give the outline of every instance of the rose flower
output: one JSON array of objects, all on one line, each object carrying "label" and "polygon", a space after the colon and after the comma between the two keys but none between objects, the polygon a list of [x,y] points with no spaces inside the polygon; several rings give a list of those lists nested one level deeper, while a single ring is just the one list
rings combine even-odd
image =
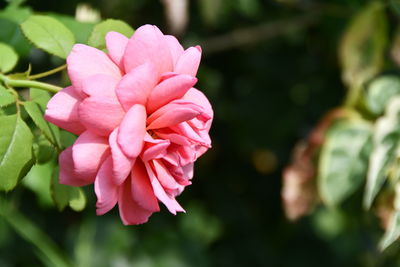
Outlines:
[{"label": "rose flower", "polygon": [[74,144],[59,155],[60,171],[60,183],[72,186],[82,186],[94,183],[95,192],[97,197],[97,214],[102,215],[109,211],[118,203],[120,217],[125,225],[145,223],[153,212],[159,211],[159,201],[163,203],[172,214],[185,211],[175,199],[191,181],[193,174],[193,162],[211,147],[211,140],[208,134],[213,117],[213,111],[209,102],[203,93],[193,87],[197,81],[195,77],[200,63],[201,51],[199,46],[184,50],[176,38],[162,33],[156,26],[146,25],[137,29],[130,39],[116,32],[109,32],[106,36],[107,53],[82,44],[76,44],[67,59],[68,72],[72,85],[58,92],[48,103],[45,118],[56,125],[79,136]]}]

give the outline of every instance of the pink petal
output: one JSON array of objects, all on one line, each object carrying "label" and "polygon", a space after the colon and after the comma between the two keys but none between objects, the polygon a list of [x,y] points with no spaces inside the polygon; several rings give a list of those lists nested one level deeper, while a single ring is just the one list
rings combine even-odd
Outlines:
[{"label": "pink petal", "polygon": [[190,163],[184,166],[182,166],[183,172],[183,178],[189,180],[193,178],[194,172],[194,164],[192,163]]},{"label": "pink petal", "polygon": [[200,144],[209,147],[211,146],[209,142],[207,141],[211,141],[208,139],[204,140],[199,134],[199,133],[194,130],[189,124],[188,122],[183,122],[181,123],[171,127],[169,128],[179,134],[184,136],[191,140],[193,144]]},{"label": "pink petal", "polygon": [[171,54],[167,43],[162,33],[156,26],[150,25],[144,25],[137,29],[134,34],[129,41],[126,47],[123,62],[124,60],[125,71],[128,72],[133,69],[147,62],[153,63],[156,67],[159,74],[166,72],[171,71],[173,67]]},{"label": "pink petal", "polygon": [[133,69],[123,77],[117,86],[116,91],[119,100],[123,107],[126,111],[130,109],[132,105],[137,104],[146,105],[147,100],[149,95],[151,91],[156,85],[159,79],[159,76],[154,66],[150,63],[146,63],[137,67]]},{"label": "pink petal", "polygon": [[210,147],[200,146],[196,146],[195,150],[196,152],[196,159],[203,155],[209,148]]},{"label": "pink petal", "polygon": [[147,120],[148,125],[146,129],[155,129],[167,127],[175,125],[182,122],[190,120],[194,118],[202,113],[202,108],[194,103],[181,101],[173,101],[168,104],[162,107],[149,116]]},{"label": "pink petal", "polygon": [[94,179],[96,176],[98,170],[103,162],[109,154],[109,147],[107,139],[94,134],[89,131],[86,131],[80,135],[72,147],[72,156],[76,173],[81,176],[87,177],[87,179]]},{"label": "pink petal", "polygon": [[135,158],[141,153],[143,145],[143,139],[146,132],[146,111],[144,105],[134,104],[129,110],[126,114],[121,123],[119,129],[118,134],[117,141],[125,155],[131,158]]},{"label": "pink petal", "polygon": [[97,197],[96,210],[96,215],[102,215],[106,213],[112,209],[116,204],[118,200],[118,186],[113,183],[112,172],[112,159],[110,155],[103,163],[98,171],[94,185],[95,191]]},{"label": "pink petal", "polygon": [[166,189],[175,190],[173,189],[178,189],[180,185],[176,182],[174,178],[171,174],[170,172],[160,160],[153,160],[154,168],[156,175],[158,179],[162,186]]},{"label": "pink petal", "polygon": [[147,222],[149,218],[153,212],[145,209],[140,206],[137,202],[132,199],[131,181],[128,178],[121,187],[119,191],[119,196],[118,203],[120,216],[125,226],[126,225],[132,225],[141,224]]},{"label": "pink petal", "polygon": [[191,180],[193,176],[193,163],[190,163],[190,164],[183,166],[170,166],[170,168],[169,168],[171,173],[179,184],[183,186],[187,186],[191,184],[190,178]]},{"label": "pink petal", "polygon": [[195,77],[197,73],[199,66],[201,58],[201,50],[200,46],[195,46],[197,47],[191,47],[184,51],[184,52],[179,58],[176,63],[174,70],[174,72],[182,74],[187,74],[192,76]]},{"label": "pink petal", "polygon": [[167,149],[170,144],[169,140],[157,139],[153,139],[147,132],[144,138],[145,143],[143,149],[142,159],[143,161],[147,161],[158,158],[161,158],[165,156],[167,152]]},{"label": "pink petal", "polygon": [[197,79],[191,76],[187,75],[177,75],[165,80],[157,85],[151,92],[147,105],[147,110],[149,114],[153,113],[154,111],[175,99],[183,97],[188,90],[197,82]]},{"label": "pink petal", "polygon": [[123,63],[122,61],[126,46],[127,46],[129,39],[125,36],[124,35],[117,32],[108,32],[105,37],[106,41],[106,46],[110,57],[116,65],[117,64],[123,71]]},{"label": "pink petal", "polygon": [[82,89],[82,84],[85,79],[93,75],[98,74],[105,74],[114,77],[118,79],[121,77],[121,72],[117,65],[103,52],[95,48],[86,45],[80,44],[75,44],[71,52],[67,58],[68,73],[71,80],[73,86],[79,95],[83,96]]},{"label": "pink petal", "polygon": [[74,164],[72,156],[72,147],[69,147],[63,151],[59,156],[60,173],[59,180],[60,184],[62,184],[72,186],[84,186],[90,184],[94,182],[94,177],[79,176],[79,175],[74,172]]},{"label": "pink petal", "polygon": [[115,98],[103,96],[93,96],[85,99],[79,106],[79,114],[82,124],[89,130],[98,135],[103,136],[108,136],[121,122],[124,117],[125,113],[120,104]]},{"label": "pink petal", "polygon": [[143,208],[149,210],[153,212],[157,212],[161,209],[159,209],[158,201],[154,194],[152,186],[151,186],[149,177],[143,164],[139,159],[134,166],[132,170],[131,178],[132,180],[132,196],[135,201]]},{"label": "pink petal", "polygon": [[78,135],[85,131],[85,127],[80,123],[78,112],[78,107],[82,99],[75,91],[72,86],[63,89],[52,97],[48,103],[46,111],[44,116],[46,120],[68,131]]},{"label": "pink petal", "polygon": [[148,174],[150,178],[150,181],[154,191],[154,193],[159,200],[164,204],[171,213],[175,215],[177,211],[178,212],[185,212],[184,210],[175,199],[174,197],[166,193],[164,189],[155,175],[149,163],[145,163],[145,166]]},{"label": "pink petal", "polygon": [[96,74],[85,79],[82,84],[82,88],[84,93],[90,96],[101,96],[114,98],[116,99],[115,89],[119,81],[120,80],[115,77],[111,76],[102,74]]},{"label": "pink petal", "polygon": [[175,65],[180,56],[183,54],[184,50],[180,43],[179,42],[174,36],[170,35],[165,35],[164,38],[165,38],[171,54],[173,63]]},{"label": "pink petal", "polygon": [[[162,159],[171,165],[176,166],[174,167],[179,167],[180,165],[179,161],[179,157],[176,151],[172,150],[170,148],[167,150],[167,154]],[[172,143],[170,147],[174,146],[177,146],[173,144]]]},{"label": "pink petal", "polygon": [[135,161],[135,159],[131,159],[126,156],[122,151],[120,147],[117,142],[117,138],[118,130],[120,128],[116,128],[110,135],[109,139],[109,143],[111,148],[111,152],[113,163],[113,175],[114,183],[117,185],[121,185],[129,175],[131,171],[133,165]]},{"label": "pink petal", "polygon": [[187,146],[191,145],[191,144],[190,140],[186,137],[180,134],[173,131],[169,128],[162,128],[164,129],[159,129],[155,130],[157,136],[163,139],[168,140],[172,143],[179,144],[177,145]]},{"label": "pink petal", "polygon": [[164,157],[165,160],[171,164],[175,166],[183,166],[192,163],[197,159],[196,156],[196,151],[193,146],[184,146],[175,144],[171,144],[171,145],[168,149],[168,151],[167,156],[171,156],[168,158],[169,157]]},{"label": "pink petal", "polygon": [[200,91],[194,88],[192,88],[184,95],[183,99],[187,100],[196,104],[202,107],[203,107],[204,111],[211,119],[208,123],[210,127],[211,125],[211,124],[213,116],[213,110],[211,105],[206,96]]},{"label": "pink petal", "polygon": [[166,72],[161,75],[159,83],[163,82],[163,81],[175,76],[180,75],[174,72]]},{"label": "pink petal", "polygon": [[197,158],[196,150],[191,147],[187,146],[180,146],[177,151],[178,151],[180,165],[182,165],[183,166],[194,162]]}]

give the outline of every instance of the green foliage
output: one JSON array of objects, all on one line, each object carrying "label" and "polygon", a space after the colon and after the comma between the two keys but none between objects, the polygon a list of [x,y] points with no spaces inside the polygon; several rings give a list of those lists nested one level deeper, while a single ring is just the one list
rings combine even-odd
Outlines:
[{"label": "green foliage", "polygon": [[68,55],[72,48],[75,42],[74,34],[65,26],[60,22],[52,17],[39,15],[33,15],[20,25],[24,34],[34,45],[43,50],[49,53],[65,59]]},{"label": "green foliage", "polygon": [[[197,165],[196,172],[196,181],[181,201],[188,214],[169,217],[165,212],[154,215],[151,223],[136,227],[125,227],[120,224],[116,211],[94,220],[94,199],[86,199],[83,190],[59,184],[56,165],[59,149],[71,146],[77,137],[48,123],[42,117],[51,95],[41,89],[31,88],[28,96],[26,91],[0,84],[0,143],[11,142],[10,127],[23,128],[15,138],[32,140],[27,143],[19,142],[9,146],[14,153],[12,173],[6,177],[0,160],[0,186],[4,179],[17,182],[30,169],[18,189],[7,194],[6,204],[17,205],[14,211],[1,204],[0,237],[0,266],[28,266],[32,265],[59,266],[71,265],[53,242],[40,230],[39,225],[57,240],[69,254],[77,256],[73,266],[245,266],[250,260],[252,265],[309,266],[398,266],[385,262],[385,254],[377,254],[372,244],[378,232],[372,214],[383,206],[394,213],[379,247],[385,249],[400,237],[398,207],[390,197],[382,205],[381,196],[391,196],[400,179],[400,156],[398,110],[390,105],[400,94],[400,79],[386,49],[397,20],[393,13],[398,14],[398,0],[383,1],[328,1],[314,9],[307,1],[287,0],[268,1],[256,0],[197,0],[198,6],[191,5],[189,10],[190,27],[178,38],[187,44],[201,43],[205,55],[199,73],[199,86],[210,99],[218,117],[213,127],[213,147]],[[49,57],[35,51],[22,34],[20,25],[31,42],[46,52],[65,58],[75,42],[88,44],[105,50],[105,34],[112,30],[129,36],[134,32],[126,23],[116,20],[107,20],[96,24],[76,21],[73,16],[47,12],[53,4],[43,2],[41,8],[49,17],[33,15],[31,8],[22,6],[23,0],[14,0],[8,7],[0,11],[0,42],[12,47],[20,58],[18,66],[10,60],[11,54],[0,52],[0,72],[19,71],[32,59],[34,73],[49,64]],[[318,173],[319,194],[326,205],[335,209],[317,206],[311,220],[307,219],[296,225],[283,222],[278,196],[280,168],[269,174],[257,173],[248,155],[256,150],[268,150],[272,155],[279,154],[279,163],[287,162],[291,142],[315,121],[316,114],[321,114],[339,103],[343,86],[337,77],[338,70],[333,56],[337,50],[338,38],[344,31],[339,58],[345,83],[349,90],[350,100],[346,108],[356,115],[352,118],[341,118],[335,123],[329,122],[317,142],[306,149],[311,163],[301,172]],[[118,12],[127,17],[133,26],[149,22],[159,24],[163,17],[159,2],[122,0],[97,3],[104,17],[120,17]],[[82,214],[67,212],[55,215],[49,208],[83,210],[87,200],[91,209]],[[58,1],[59,9],[72,14],[70,8],[75,2]],[[30,71],[6,77],[29,81]],[[217,55],[208,53],[208,48],[222,51],[231,45],[235,49]],[[371,210],[361,211],[361,192]],[[23,245],[26,241],[34,245],[33,253]],[[29,204],[36,196],[40,207]],[[14,238],[12,228],[24,239]],[[23,166],[20,158],[32,159]],[[250,38],[256,45],[243,45]],[[55,75],[50,82],[62,83]],[[362,193],[363,185],[368,177],[367,189]],[[158,26],[168,33],[167,24]],[[347,20],[352,20],[347,28],[343,26]],[[383,72],[392,74],[379,76]]]},{"label": "green foliage", "polygon": [[[400,79],[398,75],[392,74],[379,75],[390,64],[385,64],[388,42],[390,38],[388,26],[387,6],[380,1],[368,1],[352,19],[344,34],[340,45],[339,54],[342,70],[342,77],[349,90],[347,94],[346,108],[366,120],[365,124],[374,125],[361,134],[353,129],[361,129],[360,120],[347,120],[347,124],[334,123],[328,122],[328,131],[323,142],[319,157],[318,167],[319,181],[319,194],[326,205],[337,206],[345,199],[354,194],[366,178],[366,185],[363,195],[364,208],[369,209],[375,204],[374,209],[383,223],[390,217],[390,223],[379,246],[383,250],[400,237],[399,205],[390,197],[398,186],[400,175]],[[390,8],[397,13],[398,1],[390,1]],[[392,51],[393,57],[397,61],[397,54]],[[379,201],[374,201],[379,194]]]},{"label": "green foliage", "polygon": [[53,145],[57,147],[61,147],[59,129],[55,126],[51,124],[44,119],[44,112],[41,108],[36,102],[32,101],[28,101],[23,103],[23,105],[25,109],[36,125],[41,131],[44,135]]},{"label": "green foliage", "polygon": [[42,110],[45,110],[48,102],[51,98],[50,94],[47,92],[43,90],[34,88],[30,88],[29,93],[29,97],[31,101],[35,102],[39,105]]},{"label": "green foliage", "polygon": [[373,146],[370,158],[367,180],[366,190],[364,200],[364,205],[367,209],[371,206],[374,199],[381,188],[387,177],[388,171],[396,156],[395,152],[400,140],[400,97],[393,98],[387,107],[385,116],[380,118],[376,123],[373,135]]},{"label": "green foliage", "polygon": [[57,154],[53,144],[49,142],[47,138],[40,134],[39,136],[36,136],[35,141],[33,145],[34,154],[36,159],[36,163],[41,164],[46,163],[50,161],[55,158],[56,154]]},{"label": "green foliage", "polygon": [[380,3],[376,1],[372,1],[353,19],[343,37],[339,53],[340,59],[342,66],[342,73],[343,79],[351,89],[358,87],[376,75],[383,68],[385,50],[387,42],[387,21],[384,6]]},{"label": "green foliage", "polygon": [[389,0],[389,2],[390,6],[397,15],[400,15],[400,1],[398,0]]},{"label": "green foliage", "polygon": [[12,47],[3,43],[0,43],[0,72],[5,73],[9,72],[10,71],[14,68],[17,63],[18,59],[18,55],[17,54]]},{"label": "green foliage", "polygon": [[19,24],[26,20],[32,14],[32,10],[28,7],[21,7],[17,5],[9,5],[9,6],[0,12],[0,18],[8,19],[15,22]]},{"label": "green foliage", "polygon": [[76,43],[87,43],[89,37],[93,30],[94,24],[95,23],[81,22],[76,20],[72,17],[64,15],[53,13],[49,13],[48,15],[56,19],[62,23],[74,34],[76,41]]},{"label": "green foliage", "polygon": [[95,26],[90,36],[88,41],[88,45],[101,49],[105,49],[106,47],[105,38],[107,33],[111,31],[119,32],[120,33],[128,37],[130,37],[133,35],[134,31],[128,24],[122,21],[113,19],[108,19],[96,25]]},{"label": "green foliage", "polygon": [[17,233],[26,240],[34,244],[37,251],[37,253],[44,263],[48,266],[67,267],[72,266],[57,246],[35,223],[31,221],[23,215],[6,203],[4,199],[0,199],[0,214]]},{"label": "green foliage", "polygon": [[52,200],[50,188],[52,176],[53,171],[55,166],[53,162],[48,162],[45,164],[35,164],[31,169],[22,182],[24,186],[28,188],[33,191],[36,195],[38,199],[39,204],[44,207],[50,207],[54,206],[53,200]]},{"label": "green foliage", "polygon": [[64,130],[60,130],[60,136],[62,147],[62,148],[66,148],[72,145],[75,141],[77,137],[73,134]]},{"label": "green foliage", "polygon": [[1,133],[0,138],[0,190],[8,191],[12,189],[17,185],[18,181],[24,177],[34,163],[32,148],[33,137],[29,128],[19,115],[3,116],[0,116]]},{"label": "green foliage", "polygon": [[0,29],[2,29],[0,32],[0,41],[8,44],[22,57],[27,56],[31,48],[30,44],[23,35],[21,30],[19,24],[25,20],[31,15],[32,11],[28,8],[23,8],[15,6],[10,6],[5,9],[0,11]]},{"label": "green foliage", "polygon": [[187,233],[187,235],[197,241],[202,243],[207,244],[211,243],[216,240],[221,233],[222,229],[220,223],[218,219],[211,216],[207,213],[201,205],[197,204],[192,204],[187,206],[188,213],[192,216],[185,216],[181,218],[181,227],[183,232]]},{"label": "green foliage", "polygon": [[81,188],[73,187],[69,189],[69,200],[68,205],[75,211],[82,211],[85,207],[87,202],[86,197],[84,192]]},{"label": "green foliage", "polygon": [[399,239],[400,235],[400,211],[395,211],[393,215],[391,216],[387,231],[385,233],[379,245],[380,249],[384,250],[397,240]]},{"label": "green foliage", "polygon": [[368,86],[367,91],[365,97],[365,101],[367,109],[374,115],[382,115],[385,109],[392,97],[396,95],[400,95],[400,79],[398,76],[390,75],[384,75],[386,76],[381,76],[373,80]]},{"label": "green foliage", "polygon": [[336,206],[357,190],[361,185],[364,180],[367,168],[367,157],[369,150],[369,141],[371,133],[371,128],[370,123],[357,119],[346,120],[335,123],[330,129],[325,138],[320,157],[318,183],[319,181],[319,191],[324,203],[330,206]]},{"label": "green foliage", "polygon": [[0,85],[0,107],[4,107],[9,105],[15,103],[16,99],[15,98],[7,89]]},{"label": "green foliage", "polygon": [[334,238],[338,236],[345,230],[346,226],[346,220],[344,212],[339,209],[335,209],[319,208],[315,213],[313,220],[314,226],[321,236],[328,240]]},{"label": "green foliage", "polygon": [[52,177],[51,187],[52,197],[58,209],[61,211],[67,206],[70,206],[73,210],[78,211],[83,210],[86,205],[86,196],[81,188],[64,185],[59,183],[58,176],[59,178],[59,169],[57,166],[54,170]]}]

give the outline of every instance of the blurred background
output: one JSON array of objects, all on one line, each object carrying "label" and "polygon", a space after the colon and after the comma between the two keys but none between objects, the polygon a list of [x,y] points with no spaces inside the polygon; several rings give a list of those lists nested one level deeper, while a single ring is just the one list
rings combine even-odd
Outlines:
[{"label": "blurred background", "polygon": [[[400,250],[395,246],[383,253],[377,252],[376,243],[383,231],[373,216],[363,213],[359,203],[345,206],[342,210],[332,210],[316,206],[312,214],[293,222],[285,217],[281,196],[283,169],[290,163],[292,151],[298,141],[307,137],[324,113],[342,103],[346,90],[342,81],[338,58],[338,49],[343,32],[351,19],[368,1],[358,0],[123,0],[89,0],[84,2],[99,13],[88,16],[76,11],[81,0],[27,0],[22,6],[40,13],[56,13],[74,17],[87,22],[81,30],[83,40],[98,17],[122,19],[135,28],[147,23],[158,25],[164,33],[176,35],[185,47],[200,44],[203,50],[203,57],[198,76],[199,80],[197,87],[206,94],[213,106],[215,117],[211,133],[213,148],[197,161],[193,184],[177,199],[188,213],[173,216],[164,208],[143,225],[125,227],[120,221],[117,209],[101,217],[95,216],[95,196],[91,187],[85,188],[88,201],[86,209],[79,213],[66,208],[62,213],[43,199],[38,199],[29,186],[19,188],[5,197],[18,196],[19,211],[47,234],[64,255],[79,266],[157,266],[161,267],[208,266],[400,266]],[[49,242],[36,235],[35,229],[30,229],[33,237],[16,231],[0,217],[0,266],[42,266],[41,255],[28,238]],[[36,73],[59,65],[60,61],[22,43],[15,43],[16,49],[25,56],[18,66],[22,72],[30,61]],[[7,36],[7,29],[3,21],[0,39],[8,41],[19,36]],[[399,18],[389,13],[390,23],[396,24]]]}]

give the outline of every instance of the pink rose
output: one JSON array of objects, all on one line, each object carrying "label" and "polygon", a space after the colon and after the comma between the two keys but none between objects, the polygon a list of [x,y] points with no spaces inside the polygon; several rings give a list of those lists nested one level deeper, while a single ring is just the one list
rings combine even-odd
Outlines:
[{"label": "pink rose", "polygon": [[146,25],[137,29],[134,35],[129,39],[117,32],[109,32],[106,37],[107,53],[82,44],[76,44],[67,59],[68,71],[72,84],[55,95],[48,103],[45,118],[58,126],[79,136],[74,144],[60,154],[60,183],[73,186],[82,186],[94,183],[97,200],[97,214],[102,215],[109,211],[118,203],[120,215],[124,225],[145,223],[153,212],[159,211],[159,200],[173,213],[185,211],[175,199],[191,181],[194,161],[210,148],[211,142],[208,134],[213,116],[213,112],[210,103],[202,93],[193,87],[197,81],[195,77],[199,66],[201,55],[200,47],[190,47],[185,51],[175,37],[163,34],[156,26]]}]

